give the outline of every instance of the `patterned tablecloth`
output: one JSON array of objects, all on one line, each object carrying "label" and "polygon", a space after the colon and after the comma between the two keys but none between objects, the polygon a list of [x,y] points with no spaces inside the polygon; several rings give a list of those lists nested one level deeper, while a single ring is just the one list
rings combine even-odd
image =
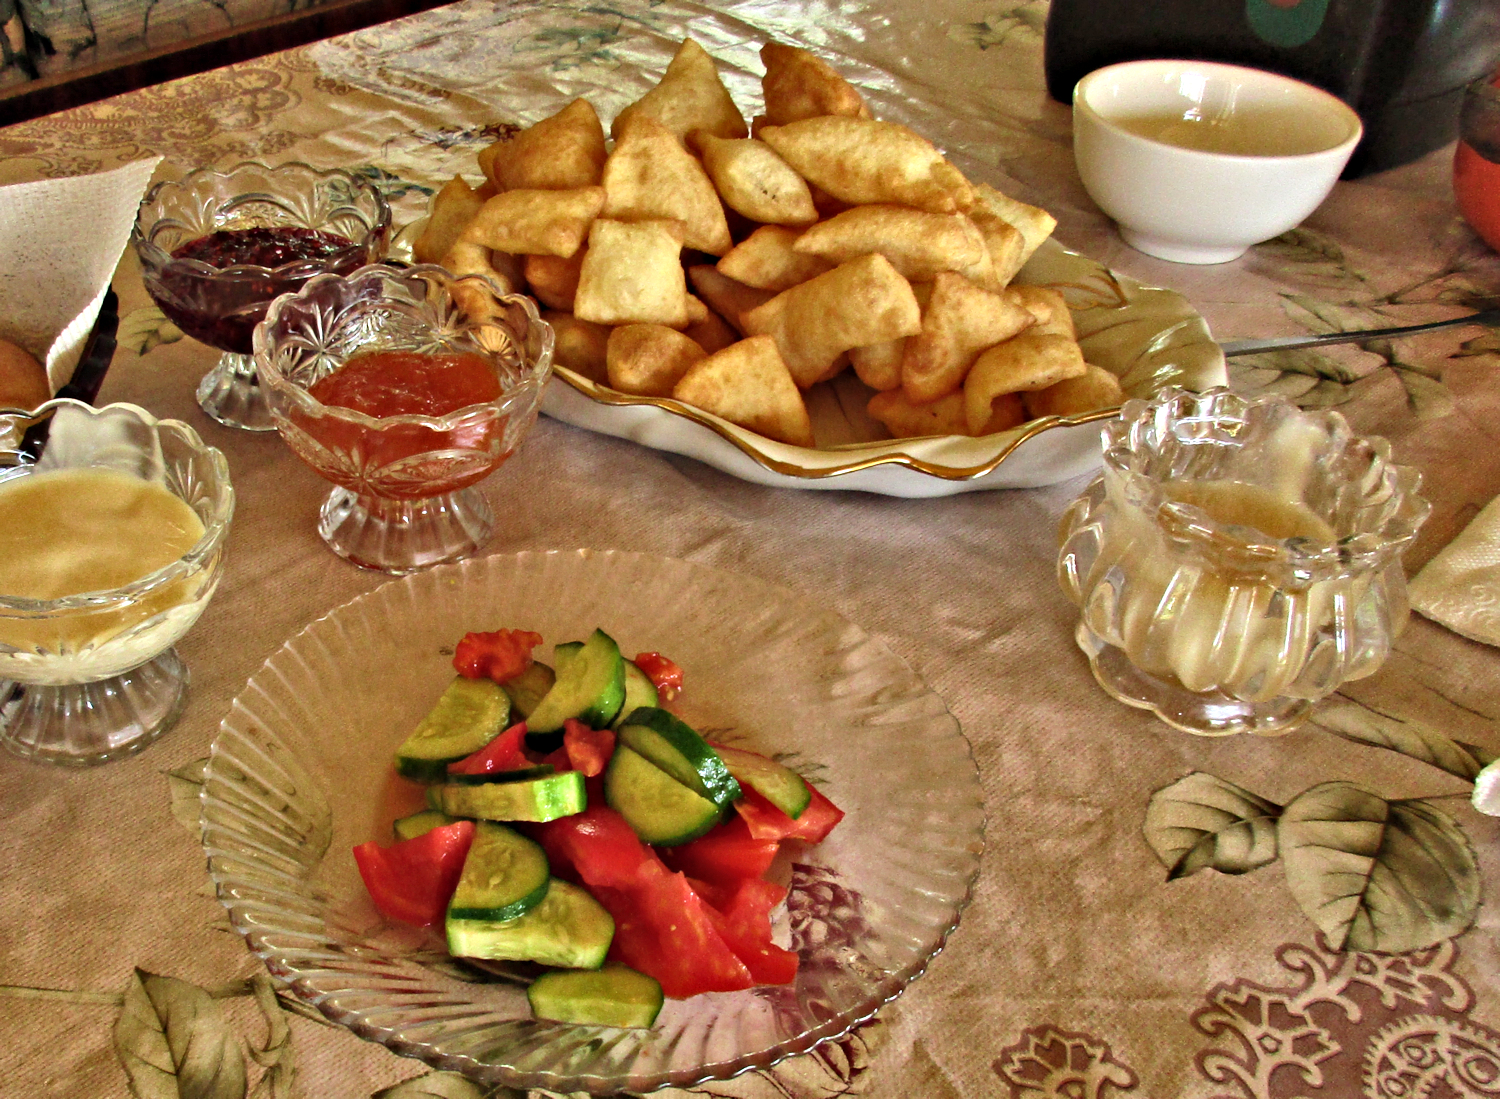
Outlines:
[{"label": "patterned tablecloth", "polygon": [[[973,902],[931,970],[871,1022],[810,1054],[693,1093],[781,1099],[1014,1096],[1029,1099],[1492,1096],[1500,1089],[1499,825],[1468,804],[1473,773],[1500,748],[1500,654],[1416,617],[1385,668],[1320,705],[1308,726],[1279,739],[1196,740],[1105,697],[1072,640],[1074,614],[1053,578],[1056,518],[1082,484],[921,500],[757,487],[695,463],[544,419],[487,489],[502,519],[489,553],[592,546],[679,557],[777,582],[859,624],[905,659],[946,702],[972,742],[986,801],[989,835]],[[1382,175],[1344,183],[1304,226],[1227,265],[1192,269],[1131,252],[1084,194],[1071,161],[1068,110],[1045,97],[1040,65],[1044,1],[745,0],[708,9],[672,2],[508,5],[470,0],[419,17],[0,130],[0,180],[86,173],[158,153],[180,169],[253,157],[355,167],[383,180],[403,221],[454,171],[477,181],[473,155],[504,125],[530,123],[586,93],[606,119],[650,86],[684,33],[708,47],[748,116],[758,100],[758,45],[771,36],[820,51],[866,91],[876,114],[909,123],[941,144],[965,171],[1057,214],[1059,241],[1135,278],[1186,294],[1221,339],[1438,319],[1500,292],[1500,262],[1455,215],[1449,184],[1451,148]],[[178,728],[137,758],[80,773],[0,760],[0,1094],[19,1096],[471,1097],[480,1089],[363,1041],[278,997],[213,900],[196,834],[196,780],[222,714],[267,656],[313,618],[382,582],[327,553],[312,528],[323,485],[272,437],[231,432],[206,420],[191,394],[212,353],[161,323],[127,255],[118,272],[122,347],[101,395],[188,420],[227,454],[239,495],[226,579],[208,613],[178,649],[193,670],[193,697]],[[1398,460],[1422,469],[1434,512],[1405,562],[1413,572],[1450,541],[1500,488],[1500,341],[1471,328],[1324,352],[1291,352],[1232,365],[1233,384],[1341,408],[1358,430],[1388,436]],[[1281,808],[1326,783],[1358,783],[1387,807],[1384,841],[1353,861],[1345,887],[1263,841]],[[1347,918],[1376,878],[1416,899],[1401,911],[1372,914],[1385,928],[1468,927],[1407,955],[1346,948]],[[1213,805],[1220,821],[1250,820],[1182,873],[1174,836]],[[1397,840],[1416,813],[1472,857],[1435,865]],[[1450,907],[1478,887],[1478,908]]]}]

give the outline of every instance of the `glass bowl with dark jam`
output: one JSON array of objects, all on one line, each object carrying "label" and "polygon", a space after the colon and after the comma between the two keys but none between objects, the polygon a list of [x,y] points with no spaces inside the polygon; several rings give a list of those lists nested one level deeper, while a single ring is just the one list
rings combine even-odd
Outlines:
[{"label": "glass bowl with dark jam", "polygon": [[277,429],[294,452],[334,487],[320,510],[319,534],[335,552],[363,567],[400,575],[471,555],[486,543],[494,529],[493,511],[480,484],[512,454],[535,421],[553,357],[554,335],[529,297],[504,293],[482,276],[457,277],[439,266],[374,264],[346,276],[319,274],[295,293],[277,299],[254,334],[255,361]]},{"label": "glass bowl with dark jam", "polygon": [[296,290],[315,274],[348,273],[384,257],[391,233],[391,212],[383,195],[372,180],[341,170],[320,170],[296,161],[274,167],[248,161],[223,171],[200,169],[179,180],[156,184],[143,200],[132,233],[147,289],[165,315],[188,335],[225,353],[198,387],[198,404],[219,423],[256,430],[275,429],[252,360],[252,334],[273,298]]}]

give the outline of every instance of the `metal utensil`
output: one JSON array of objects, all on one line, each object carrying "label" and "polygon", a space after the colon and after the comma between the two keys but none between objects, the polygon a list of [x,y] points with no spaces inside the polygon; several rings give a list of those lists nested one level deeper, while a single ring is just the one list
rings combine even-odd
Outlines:
[{"label": "metal utensil", "polygon": [[1279,350],[1288,350],[1332,344],[1364,341],[1372,339],[1398,337],[1432,330],[1465,325],[1488,326],[1500,325],[1500,308],[1492,308],[1464,316],[1414,325],[1309,335],[1226,341],[1220,345],[1226,358]]}]

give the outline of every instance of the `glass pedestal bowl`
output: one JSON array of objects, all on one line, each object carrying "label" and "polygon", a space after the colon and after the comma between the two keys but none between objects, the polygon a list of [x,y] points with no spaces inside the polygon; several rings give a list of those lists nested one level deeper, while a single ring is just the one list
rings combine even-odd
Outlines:
[{"label": "glass pedestal bowl", "polygon": [[1357,438],[1339,414],[1303,412],[1280,397],[1247,400],[1220,388],[1197,394],[1171,388],[1152,401],[1127,401],[1119,418],[1104,426],[1104,470],[1061,519],[1059,576],[1063,589],[1083,613],[1076,636],[1103,688],[1121,702],[1148,709],[1176,728],[1205,735],[1284,732],[1303,719],[1314,703],[1346,681],[1371,675],[1382,664],[1409,614],[1401,555],[1428,514],[1416,471],[1391,464],[1385,440]]},{"label": "glass pedestal bowl", "polygon": [[225,353],[198,386],[197,402],[213,419],[227,426],[266,431],[275,429],[252,359],[252,332],[273,299],[300,287],[310,276],[328,272],[348,273],[384,257],[392,217],[386,200],[373,182],[341,170],[320,171],[297,161],[273,167],[248,161],[222,172],[203,169],[153,187],[141,204],[131,238],[140,259],[146,288],[166,316],[188,335]]},{"label": "glass pedestal bowl", "polygon": [[[494,529],[493,511],[478,484],[506,461],[534,422],[552,363],[553,333],[528,297],[503,293],[481,276],[458,277],[431,264],[402,268],[378,263],[348,275],[316,276],[297,293],[277,300],[254,335],[256,362],[278,431],[294,452],[335,487],[320,510],[319,534],[335,552],[360,566],[399,575],[468,556],[484,545]],[[439,416],[411,414],[377,416],[320,401],[312,389],[356,355],[379,352],[477,354],[496,374],[499,396]]]},{"label": "glass pedestal bowl", "polygon": [[[0,494],[36,487],[40,482],[22,485],[20,479],[97,470],[125,476],[125,492],[139,491],[131,482],[147,482],[186,503],[202,526],[201,537],[176,560],[107,590],[76,591],[48,598],[0,592],[0,742],[22,756],[54,763],[80,765],[100,763],[140,751],[173,725],[185,702],[189,672],[171,648],[199,618],[218,584],[234,501],[225,458],[182,422],[157,419],[136,406],[119,404],[98,408],[60,398],[27,413],[0,412]],[[46,566],[84,567],[97,558],[35,537],[3,532],[8,557],[47,553]],[[23,452],[22,434],[45,421],[46,445],[34,462]],[[83,539],[111,529],[105,519],[76,537]],[[83,528],[75,495],[68,523]],[[138,532],[150,541],[156,528]],[[115,527],[115,546],[124,542]]]}]

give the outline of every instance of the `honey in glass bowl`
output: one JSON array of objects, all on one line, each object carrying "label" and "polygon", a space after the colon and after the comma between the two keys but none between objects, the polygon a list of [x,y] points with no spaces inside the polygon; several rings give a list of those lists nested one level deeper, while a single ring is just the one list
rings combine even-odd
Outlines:
[{"label": "honey in glass bowl", "polygon": [[1152,711],[1176,728],[1207,735],[1284,732],[1305,718],[1314,703],[1346,681],[1375,673],[1410,614],[1400,556],[1428,514],[1415,471],[1392,464],[1384,440],[1357,438],[1338,413],[1303,413],[1281,397],[1248,400],[1220,388],[1195,395],[1171,388],[1152,401],[1130,401],[1104,429],[1104,471],[1063,516],[1058,570],[1063,589],[1082,612],[1076,636],[1104,690],[1123,702]]}]

